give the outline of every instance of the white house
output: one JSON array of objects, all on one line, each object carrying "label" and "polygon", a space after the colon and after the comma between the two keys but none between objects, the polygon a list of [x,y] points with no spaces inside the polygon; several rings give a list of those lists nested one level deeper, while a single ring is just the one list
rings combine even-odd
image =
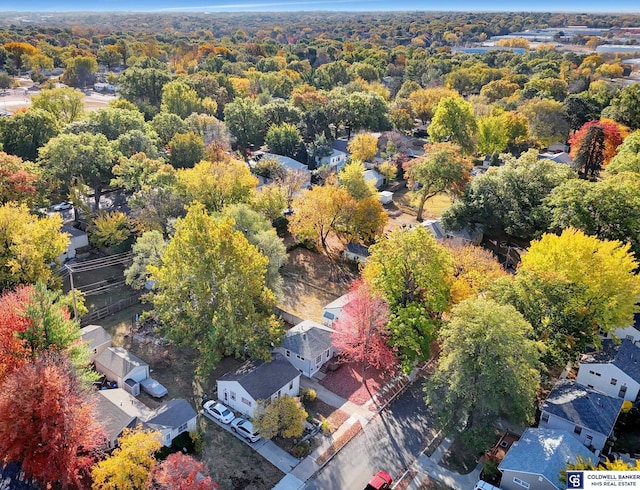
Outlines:
[{"label": "white house", "polygon": [[109,390],[102,390],[97,393],[97,408],[99,420],[107,432],[109,439],[109,447],[113,449],[118,438],[126,427],[134,427],[141,423],[144,428],[160,431],[162,437],[162,441],[165,446],[170,446],[173,440],[182,433],[196,430],[197,413],[185,399],[172,399],[155,408],[150,408],[123,389],[118,388]]},{"label": "white house", "polygon": [[366,182],[372,182],[376,189],[378,189],[384,185],[385,180],[384,176],[374,169],[365,170],[363,175]]},{"label": "white house", "polygon": [[344,307],[350,302],[351,298],[349,292],[326,305],[323,309],[322,322],[325,326],[331,327],[340,316]]},{"label": "white house", "polygon": [[261,159],[270,158],[277,160],[287,171],[291,171],[298,172],[305,176],[305,182],[303,183],[303,187],[308,188],[311,186],[311,172],[308,167],[304,164],[292,158],[286,156],[269,153],[264,153]]},{"label": "white house", "polygon": [[513,444],[497,468],[502,472],[500,488],[507,490],[564,490],[567,486],[559,481],[560,470],[566,470],[568,463],[575,463],[579,457],[598,463],[593,454],[566,431],[562,430],[535,428],[527,428],[519,440]]},{"label": "white house", "polygon": [[87,347],[91,353],[91,358],[89,359],[93,362],[97,356],[103,352],[106,348],[111,347],[112,339],[111,335],[101,326],[97,325],[88,325],[80,329],[81,334],[81,338],[87,345]]},{"label": "white house", "polygon": [[67,225],[62,225],[61,232],[69,235],[69,243],[65,252],[58,257],[58,262],[63,263],[67,260],[75,258],[78,249],[89,246],[88,234],[86,232]]},{"label": "white house", "polygon": [[576,381],[582,385],[613,397],[617,397],[634,402],[637,398],[640,388],[640,347],[628,340],[623,340],[620,345],[614,344],[612,340],[605,340],[600,351],[583,355],[580,361],[580,365]]},{"label": "white house", "polygon": [[448,240],[455,243],[466,244],[472,244],[479,245],[483,237],[483,232],[481,227],[479,226],[472,232],[466,227],[458,231],[454,231],[445,229],[440,218],[436,219],[429,219],[422,222],[421,225],[427,228],[433,235],[436,240]]},{"label": "white house", "polygon": [[564,152],[548,152],[539,154],[538,159],[546,159],[551,160],[557,163],[566,165],[571,166],[574,162],[570,155]]},{"label": "white house", "polygon": [[590,450],[598,454],[604,447],[608,438],[613,435],[613,429],[622,406],[624,399],[609,396],[589,389],[571,380],[564,379],[559,381],[550,392],[541,408],[540,428],[564,430],[568,432]]},{"label": "white house", "polygon": [[305,376],[310,378],[319,371],[323,364],[333,357],[337,352],[333,345],[331,335],[332,329],[311,320],[305,320],[286,332],[282,342],[282,346],[275,350],[280,353],[297,369]]},{"label": "white house", "polygon": [[602,337],[606,339],[606,338],[610,338],[613,336],[621,340],[628,340],[636,344],[640,343],[640,313],[636,313],[634,316],[634,323],[628,326],[616,329],[612,334],[603,334]]},{"label": "white house", "polygon": [[217,380],[217,395],[218,399],[234,410],[252,418],[259,400],[274,400],[285,395],[293,397],[299,395],[300,377],[300,372],[279,353],[274,353],[272,361],[268,362],[253,360],[247,361],[235,371],[227,373]]},{"label": "white house", "polygon": [[336,172],[338,172],[343,168],[346,163],[347,159],[347,154],[344,152],[337,149],[332,149],[332,153],[330,155],[319,158],[316,158],[316,162],[317,166],[327,165]]},{"label": "white house", "polygon": [[109,381],[115,381],[118,387],[126,390],[135,396],[139,394],[140,387],[139,382],[149,377],[149,365],[145,362],[122,347],[109,347],[95,357],[94,363],[97,371],[105,375]]},{"label": "white house", "polygon": [[346,259],[358,263],[365,263],[369,256],[369,248],[366,246],[350,242],[349,241],[344,251],[344,255]]}]

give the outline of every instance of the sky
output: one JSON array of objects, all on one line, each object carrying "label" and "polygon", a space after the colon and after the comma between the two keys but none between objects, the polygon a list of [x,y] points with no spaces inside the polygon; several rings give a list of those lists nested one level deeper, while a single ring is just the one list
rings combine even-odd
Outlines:
[{"label": "sky", "polygon": [[411,11],[541,11],[564,12],[633,12],[640,13],[640,0],[617,0],[610,2],[599,0],[510,0],[397,0],[393,1],[385,0],[177,0],[52,0],[0,0],[0,11],[136,11],[169,12],[179,11],[194,12],[281,11]]}]

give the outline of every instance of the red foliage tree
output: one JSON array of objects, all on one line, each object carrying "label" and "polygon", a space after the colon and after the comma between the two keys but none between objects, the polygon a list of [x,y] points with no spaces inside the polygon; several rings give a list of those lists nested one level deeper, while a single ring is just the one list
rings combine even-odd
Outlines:
[{"label": "red foliage tree", "polygon": [[96,420],[94,399],[84,391],[65,357],[60,355],[44,354],[33,363],[25,364],[8,376],[0,386],[0,453],[3,463],[19,463],[26,476],[52,488],[73,489],[91,488],[91,468],[101,454],[106,442],[106,433]]},{"label": "red foliage tree", "polygon": [[333,341],[336,348],[342,351],[342,355],[349,360],[363,364],[363,380],[365,370],[369,366],[384,370],[390,374],[394,374],[398,363],[394,350],[389,346],[387,326],[389,315],[389,307],[385,300],[371,289],[365,281],[358,280],[351,284],[350,292],[351,300],[344,308],[340,317],[334,325]]},{"label": "red foliage tree", "polygon": [[600,126],[604,133],[604,141],[603,164],[605,167],[616,154],[618,146],[622,143],[628,132],[627,128],[611,120],[604,119],[599,121],[590,121],[585,124],[568,139],[571,146],[571,156],[575,159],[583,141],[589,132],[589,128],[595,125]]},{"label": "red foliage tree", "polygon": [[26,331],[30,322],[25,315],[25,306],[28,302],[33,288],[30,286],[20,286],[12,291],[6,291],[0,297],[0,384],[6,376],[14,371],[25,363],[28,357],[28,352],[24,342],[17,334]]},{"label": "red foliage tree", "polygon": [[31,203],[38,191],[37,186],[39,181],[39,177],[29,170],[33,164],[24,163],[20,157],[10,155],[4,152],[0,152],[0,204],[11,201]]},{"label": "red foliage tree", "polygon": [[147,488],[154,490],[213,490],[218,488],[218,485],[207,476],[205,467],[203,463],[196,460],[191,456],[180,453],[175,453],[168,456],[166,460],[161,463],[154,466],[149,475],[149,479],[147,483]]}]

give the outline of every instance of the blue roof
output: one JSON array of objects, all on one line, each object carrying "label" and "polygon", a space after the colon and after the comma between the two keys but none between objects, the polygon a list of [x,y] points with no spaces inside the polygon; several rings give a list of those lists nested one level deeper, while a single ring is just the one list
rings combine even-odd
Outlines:
[{"label": "blue roof", "polygon": [[551,414],[580,426],[602,434],[607,437],[611,434],[624,400],[590,390],[570,380],[560,380],[554,387],[541,407],[541,411]]},{"label": "blue roof", "polygon": [[558,488],[565,488],[559,481],[560,471],[566,468],[567,463],[575,463],[578,456],[589,459],[595,460],[595,456],[573,436],[565,430],[534,428],[528,428],[520,439],[513,444],[500,464],[499,469],[503,471],[507,470],[542,475]]},{"label": "blue roof", "polygon": [[614,344],[612,340],[604,340],[600,351],[584,355],[580,362],[583,364],[611,364],[617,367],[635,381],[640,383],[640,347],[630,341],[625,339],[618,345]]}]

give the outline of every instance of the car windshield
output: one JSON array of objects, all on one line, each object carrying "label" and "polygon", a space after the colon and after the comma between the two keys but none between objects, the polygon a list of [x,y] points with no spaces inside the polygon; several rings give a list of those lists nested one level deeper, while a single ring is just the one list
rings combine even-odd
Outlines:
[{"label": "car windshield", "polygon": [[230,414],[230,411],[227,409],[225,408],[221,410],[222,415],[226,416],[226,415]]}]

